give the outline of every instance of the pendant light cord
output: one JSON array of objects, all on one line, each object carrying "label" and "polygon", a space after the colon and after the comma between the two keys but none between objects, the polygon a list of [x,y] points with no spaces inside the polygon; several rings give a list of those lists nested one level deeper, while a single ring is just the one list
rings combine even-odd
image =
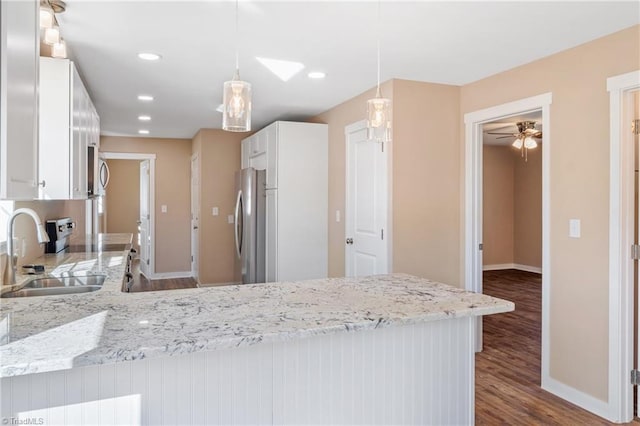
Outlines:
[{"label": "pendant light cord", "polygon": [[377,17],[377,95],[375,96],[380,97],[380,47],[381,41],[380,43],[381,35],[380,27],[381,15],[381,0],[378,0]]},{"label": "pendant light cord", "polygon": [[236,0],[235,5],[235,24],[236,46],[236,73],[239,77],[239,15],[238,6],[239,0]]}]

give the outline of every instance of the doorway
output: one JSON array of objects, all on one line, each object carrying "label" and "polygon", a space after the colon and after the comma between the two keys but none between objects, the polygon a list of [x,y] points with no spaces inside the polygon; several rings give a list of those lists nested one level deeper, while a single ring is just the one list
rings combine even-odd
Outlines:
[{"label": "doorway", "polygon": [[198,154],[196,154],[191,157],[191,265],[192,275],[197,282],[199,282],[199,223],[200,201],[200,175],[199,168],[200,166]]},{"label": "doorway", "polygon": [[[550,116],[551,92],[528,98],[465,114],[465,225],[464,266],[465,288],[470,291],[482,293],[483,265],[482,204],[483,172],[483,125],[500,120],[507,119],[540,111],[542,126],[545,130],[541,138],[542,174],[542,283],[541,370],[541,386],[546,389],[549,378],[549,285],[549,242],[550,238],[549,217],[549,195],[550,191],[549,176],[550,153],[551,147]],[[482,321],[476,320],[476,351],[482,351]]]},{"label": "doorway", "polygon": [[391,237],[388,224],[388,188],[388,164],[390,145],[367,140],[365,120],[345,127],[346,161],[345,252],[345,275],[350,277],[390,273],[390,245]]},{"label": "doorway", "polygon": [[634,338],[634,331],[639,329],[640,325],[634,315],[634,310],[640,303],[635,293],[634,270],[638,261],[634,259],[634,247],[636,230],[639,226],[636,210],[635,194],[638,183],[636,179],[637,141],[636,129],[640,126],[640,122],[635,122],[640,116],[638,93],[640,89],[640,70],[607,79],[607,86],[610,96],[610,194],[609,259],[609,398],[607,418],[612,421],[629,422],[634,418],[634,387],[629,379],[631,371],[639,368],[638,352]]},{"label": "doorway", "polygon": [[109,164],[110,174],[110,182],[103,200],[107,226],[107,232],[115,233],[121,232],[134,234],[133,247],[138,250],[139,256],[140,272],[149,279],[154,278],[155,272],[155,154],[120,153],[108,152],[102,152],[102,158]]}]

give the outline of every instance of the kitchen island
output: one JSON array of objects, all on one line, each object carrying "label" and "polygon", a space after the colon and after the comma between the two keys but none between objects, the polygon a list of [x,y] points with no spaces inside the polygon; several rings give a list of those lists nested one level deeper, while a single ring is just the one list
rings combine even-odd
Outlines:
[{"label": "kitchen island", "polygon": [[44,256],[49,273],[64,270],[101,271],[109,276],[102,289],[93,293],[2,300],[0,310],[8,342],[0,347],[0,368],[3,417],[43,417],[46,423],[101,424],[202,424],[365,423],[464,424],[473,423],[474,366],[473,337],[475,317],[514,310],[512,303],[404,274],[135,293],[121,293],[127,251],[74,253]]}]

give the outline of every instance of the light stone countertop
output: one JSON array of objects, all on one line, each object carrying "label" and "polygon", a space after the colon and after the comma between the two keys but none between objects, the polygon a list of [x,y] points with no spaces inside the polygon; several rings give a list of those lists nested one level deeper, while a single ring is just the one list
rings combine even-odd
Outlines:
[{"label": "light stone countertop", "polygon": [[250,345],[265,341],[279,341],[316,335],[364,330],[459,317],[485,315],[511,311],[515,308],[512,302],[473,293],[406,274],[396,274],[356,278],[340,278],[287,282],[134,293],[121,293],[127,251],[44,255],[48,273],[62,273],[70,271],[102,271],[109,277],[100,291],[83,294],[2,299],[0,306],[0,335],[10,342],[0,346],[0,378],[98,364],[119,362]]}]

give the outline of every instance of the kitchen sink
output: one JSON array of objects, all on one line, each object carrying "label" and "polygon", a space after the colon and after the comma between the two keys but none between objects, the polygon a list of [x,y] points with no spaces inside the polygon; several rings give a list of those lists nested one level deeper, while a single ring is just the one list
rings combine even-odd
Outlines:
[{"label": "kitchen sink", "polygon": [[83,293],[93,292],[101,289],[106,279],[106,275],[100,274],[84,274],[82,275],[75,275],[59,277],[49,277],[37,278],[29,281],[19,289],[2,294],[0,297],[4,298],[25,297],[55,295],[61,295]]}]

